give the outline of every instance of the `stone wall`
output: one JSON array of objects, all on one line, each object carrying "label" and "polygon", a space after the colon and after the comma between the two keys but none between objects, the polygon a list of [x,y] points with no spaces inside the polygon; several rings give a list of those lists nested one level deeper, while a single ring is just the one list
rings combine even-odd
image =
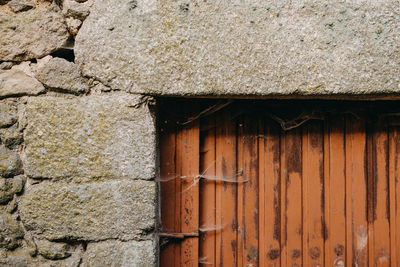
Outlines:
[{"label": "stone wall", "polygon": [[177,0],[0,0],[0,266],[157,266],[157,188],[156,137],[153,96],[270,97],[332,97],[398,98],[400,89],[400,0],[354,0],[338,1],[302,0],[298,1],[224,0],[213,1]]},{"label": "stone wall", "polygon": [[79,66],[74,63],[74,40],[82,23],[89,14],[92,0],[36,1],[2,0],[0,7],[0,266],[155,266],[157,261],[156,224],[157,205],[156,168],[156,134],[152,99],[112,89],[91,77],[83,76]]}]

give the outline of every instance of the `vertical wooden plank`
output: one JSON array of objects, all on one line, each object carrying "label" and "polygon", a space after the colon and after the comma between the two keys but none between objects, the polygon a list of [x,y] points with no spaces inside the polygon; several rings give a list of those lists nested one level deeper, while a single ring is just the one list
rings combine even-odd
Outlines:
[{"label": "vertical wooden plank", "polygon": [[302,157],[302,175],[303,179],[302,184],[303,191],[302,195],[303,199],[303,266],[322,266],[324,263],[324,237],[325,233],[324,224],[324,187],[323,142],[323,130],[321,122],[312,121],[306,124],[303,128]]},{"label": "vertical wooden plank", "polygon": [[[161,126],[160,129],[160,177],[159,181],[161,194],[160,198],[161,202],[161,232],[179,232],[179,223],[176,214],[176,197],[180,197],[176,191],[176,182],[180,181],[176,179],[175,164],[175,138],[176,136],[175,129],[176,124],[167,118],[161,118],[160,121]],[[160,266],[173,267],[180,263],[174,261],[180,258],[174,254],[179,251],[179,245],[173,240],[168,240],[168,243],[161,246],[160,255]]]},{"label": "vertical wooden plank", "polygon": [[256,139],[257,129],[248,116],[245,116],[240,119],[237,142],[238,150],[238,167],[242,178],[245,182],[238,184],[238,266],[246,266],[250,263],[250,266],[258,266],[258,187],[258,180],[257,137]]},{"label": "vertical wooden plank", "polygon": [[346,123],[346,209],[346,266],[368,266],[368,243],[367,204],[367,185],[366,160],[365,156],[366,150],[366,141],[365,124],[361,119],[348,115]]},{"label": "vertical wooden plank", "polygon": [[260,118],[258,123],[259,127],[258,132],[259,133],[258,137],[259,155],[258,157],[259,163],[258,162],[259,168],[259,204],[259,241],[259,266],[266,266],[267,256],[267,246],[269,245],[267,242],[267,233],[268,224],[271,224],[272,221],[268,221],[267,218],[266,207],[267,206],[266,199],[267,198],[266,191],[266,186],[267,180],[269,175],[265,172],[266,158],[266,135],[264,122],[263,118]]},{"label": "vertical wooden plank", "polygon": [[283,153],[282,156],[284,158],[282,162],[283,174],[281,183],[282,195],[282,229],[281,246],[285,248],[282,252],[281,266],[292,266],[294,265],[301,266],[303,253],[302,248],[302,165],[302,148],[301,129],[297,128],[284,133],[285,137],[282,146]]},{"label": "vertical wooden plank", "polygon": [[327,232],[325,244],[325,266],[344,266],[346,257],[346,252],[345,248],[346,242],[346,198],[345,191],[346,187],[345,170],[345,125],[343,117],[333,117],[326,122],[325,129],[324,155],[325,167],[325,219]]},{"label": "vertical wooden plank", "polygon": [[394,189],[395,201],[394,210],[395,208],[394,220],[395,222],[393,226],[393,231],[395,234],[395,245],[397,265],[395,266],[399,266],[400,262],[400,250],[399,252],[400,244],[400,128],[396,127],[393,134],[393,140],[395,144],[395,150],[396,154],[394,155],[395,159],[394,166],[395,172],[395,176],[394,180],[395,184]]},{"label": "vertical wooden plank", "polygon": [[281,181],[280,188],[281,189],[280,196],[281,196],[280,203],[280,216],[281,214],[280,223],[281,221],[280,230],[281,228],[280,235],[281,239],[280,244],[281,251],[280,256],[281,267],[287,267],[287,258],[288,252],[286,244],[287,244],[287,219],[286,215],[287,209],[287,198],[286,200],[287,193],[286,189],[287,189],[286,183],[287,179],[287,171],[286,167],[287,163],[286,156],[286,141],[287,139],[285,134],[281,130],[280,154],[280,159],[281,163],[280,170],[280,178],[281,176],[280,183]]},{"label": "vertical wooden plank", "polygon": [[389,126],[389,184],[390,208],[390,235],[391,257],[391,266],[400,266],[400,249],[399,251],[400,243],[400,211],[399,207],[400,199],[400,185],[399,181],[400,175],[400,128],[400,122],[399,118],[391,118],[388,120]]},{"label": "vertical wooden plank", "polygon": [[399,181],[400,175],[400,131],[398,127],[394,126],[395,127],[390,127],[389,136],[390,145],[389,158],[389,173],[390,195],[390,230],[391,252],[391,266],[399,266],[400,262],[400,250],[399,252],[400,244],[400,211],[399,207],[400,199],[400,185]]},{"label": "vertical wooden plank", "polygon": [[[367,160],[366,164],[367,176],[367,198],[366,202],[367,208],[368,233],[368,261],[370,264],[374,263],[374,236],[374,224],[376,207],[375,187],[375,183],[376,159],[376,153],[374,153],[374,128],[371,121],[366,121],[367,149]],[[372,118],[368,118],[369,120]]]},{"label": "vertical wooden plank", "polygon": [[257,120],[249,116],[245,116],[243,122],[243,131],[241,137],[241,144],[237,144],[243,147],[243,159],[241,157],[243,169],[243,177],[245,180],[243,187],[243,198],[239,200],[243,208],[243,221],[242,228],[245,236],[243,244],[243,266],[258,266],[259,259],[258,232],[259,215],[258,206],[258,155]]},{"label": "vertical wooden plank", "polygon": [[370,211],[372,212],[371,216],[373,220],[370,224],[373,223],[374,227],[374,244],[372,244],[374,251],[374,261],[369,263],[370,265],[379,266],[390,266],[390,243],[389,220],[389,196],[388,155],[388,137],[387,130],[383,122],[379,121],[373,125],[373,145],[371,153],[373,154],[373,160],[372,164],[373,168],[373,186],[371,194],[373,195],[374,200],[374,204]]},{"label": "vertical wooden plank", "polygon": [[[237,229],[237,259],[238,257],[237,266],[238,267],[244,266],[244,256],[243,254],[245,241],[244,222],[244,208],[243,203],[245,183],[237,183],[237,224],[238,222]],[[244,151],[243,140],[244,130],[243,119],[239,117],[237,124],[237,136],[236,140],[237,148],[237,159],[238,179],[243,181],[245,176],[243,171],[244,165],[243,156],[244,158]]]},{"label": "vertical wooden plank", "polygon": [[[177,147],[179,147],[177,154],[177,161],[179,161],[181,186],[181,207],[180,211],[181,217],[181,231],[184,233],[189,233],[198,232],[199,226],[199,184],[198,180],[199,170],[199,121],[197,120],[188,125],[182,126],[179,130],[177,137]],[[199,246],[197,237],[187,237],[181,243],[181,262],[180,266],[198,266],[198,256]]]},{"label": "vertical wooden plank", "polygon": [[[204,229],[200,234],[199,262],[200,264],[209,265],[216,265],[215,251],[216,232],[212,230],[216,224],[216,206],[215,190],[216,182],[211,179],[202,179],[200,181],[200,229]],[[215,117],[208,117],[201,121],[200,144],[200,164],[201,174],[205,177],[215,177],[216,173],[216,158],[215,122]]]},{"label": "vertical wooden plank", "polygon": [[[223,229],[217,231],[216,248],[216,266],[236,266],[237,262],[237,217],[236,213],[237,207],[237,183],[231,182],[227,180],[238,180],[236,166],[236,132],[235,125],[228,111],[224,111],[217,115],[216,144],[216,153],[217,157],[216,164],[216,176],[225,179],[226,181],[218,181],[216,187],[216,196],[217,214],[216,227]],[[243,176],[238,178],[242,180]]]},{"label": "vertical wooden plank", "polygon": [[[183,134],[180,128],[177,126],[175,142],[176,149],[175,164],[176,181],[175,186],[175,205],[176,229],[176,233],[180,233],[183,231],[182,228],[183,221],[182,220],[182,202],[183,196],[182,187],[183,167],[182,169],[183,161],[182,157],[183,153]],[[182,244],[181,240],[175,240],[179,243],[174,254],[175,254],[175,264],[182,265]]]},{"label": "vertical wooden plank", "polygon": [[260,198],[259,202],[260,208],[259,222],[260,230],[260,266],[280,266],[280,259],[281,215],[280,204],[281,200],[280,183],[280,129],[271,120],[260,120],[259,143],[259,182]]}]

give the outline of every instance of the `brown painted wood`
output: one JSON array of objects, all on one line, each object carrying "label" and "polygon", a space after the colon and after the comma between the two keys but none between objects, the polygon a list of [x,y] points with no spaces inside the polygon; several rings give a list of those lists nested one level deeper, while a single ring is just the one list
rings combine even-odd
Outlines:
[{"label": "brown painted wood", "polygon": [[257,121],[254,117],[244,116],[242,122],[242,131],[239,140],[240,141],[239,146],[243,146],[242,151],[242,158],[238,159],[242,162],[243,180],[244,178],[242,198],[237,200],[243,207],[241,229],[244,235],[242,251],[243,257],[243,266],[258,266],[259,257],[258,236],[259,231],[258,226],[259,221],[258,200],[259,195],[258,190],[258,125]]},{"label": "brown painted wood", "polygon": [[[181,232],[186,233],[199,232],[199,180],[198,176],[200,172],[199,165],[199,121],[194,121],[188,125],[182,126],[177,133],[177,154],[176,156],[179,161],[177,165],[177,173],[179,176],[181,183],[181,201],[180,205],[181,227]],[[198,256],[199,246],[199,239],[195,237],[193,238],[187,238],[181,241],[181,259],[180,266],[197,266],[199,258]]]},{"label": "brown painted wood", "polygon": [[303,126],[302,164],[302,176],[303,218],[303,228],[302,233],[303,237],[303,266],[322,266],[324,263],[324,242],[325,228],[324,205],[324,172],[323,149],[323,126],[322,122],[316,121]]},{"label": "brown painted wood", "polygon": [[239,122],[239,126],[237,142],[238,150],[238,166],[242,182],[238,184],[238,236],[239,242],[238,251],[239,259],[238,266],[258,266],[259,257],[258,242],[258,161],[257,124],[254,119],[243,115]]},{"label": "brown painted wood", "polygon": [[366,147],[366,129],[364,121],[349,115],[346,122],[346,197],[346,266],[368,266],[368,242],[370,238],[368,229],[367,214],[367,196]]},{"label": "brown painted wood", "polygon": [[379,266],[390,266],[390,233],[389,222],[390,216],[389,197],[389,178],[388,171],[389,161],[388,157],[389,155],[388,132],[382,121],[377,121],[374,125],[372,136],[373,138],[372,151],[368,151],[373,154],[373,160],[372,164],[373,168],[373,187],[368,189],[374,199],[373,207],[369,209],[372,212],[371,217],[373,218],[374,238],[373,236],[374,243],[369,246],[373,248],[373,262],[370,261],[370,265]]},{"label": "brown painted wood", "polygon": [[195,113],[194,104],[177,105],[169,111],[177,113],[176,118],[170,118],[167,112],[161,116],[160,131],[160,188],[161,210],[160,237],[163,244],[160,251],[160,266],[396,266],[400,264],[400,160],[400,124],[398,119],[381,115],[384,105],[370,104],[354,104],[346,115],[333,112],[325,115],[324,120],[310,120],[290,130],[283,130],[280,125],[269,116],[270,110],[294,112],[304,107],[290,104],[273,108],[274,103],[266,105],[260,102],[233,105],[184,125],[178,123],[186,111],[191,116]]},{"label": "brown painted wood", "polygon": [[258,157],[259,161],[258,166],[259,174],[259,208],[258,206],[259,214],[258,219],[259,231],[258,235],[261,242],[259,242],[259,266],[265,266],[267,261],[267,253],[268,255],[267,246],[272,240],[267,241],[268,237],[267,229],[270,224],[266,222],[268,222],[267,215],[269,214],[273,215],[275,212],[268,212],[267,209],[268,205],[268,201],[266,200],[267,194],[266,182],[269,180],[272,181],[272,179],[269,179],[268,175],[266,172],[266,163],[268,163],[266,159],[266,140],[264,120],[260,118],[258,123],[259,127],[258,131],[259,135],[257,136],[258,140],[259,149]]},{"label": "brown painted wood", "polygon": [[[170,232],[175,233],[180,231],[176,207],[177,202],[176,198],[181,196],[176,190],[176,183],[179,182],[176,178],[175,163],[175,146],[176,130],[174,121],[167,118],[161,121],[160,134],[160,142],[163,146],[160,152],[160,183],[161,215],[161,232]],[[168,243],[164,244],[160,252],[160,266],[171,267],[177,266],[180,256],[175,253],[180,253],[180,246],[173,240],[167,240]],[[161,241],[165,241],[163,238]]]},{"label": "brown painted wood", "polygon": [[280,207],[281,195],[280,156],[280,130],[274,121],[261,119],[260,121],[259,144],[259,186],[260,201],[259,199],[260,209],[259,223],[260,231],[259,235],[260,243],[260,266],[280,266],[280,259],[281,249],[280,245],[281,229],[281,212]]},{"label": "brown painted wood", "polygon": [[285,133],[285,136],[282,149],[285,150],[284,155],[284,164],[282,165],[283,173],[283,177],[281,186],[282,190],[281,194],[283,199],[281,209],[282,217],[282,229],[281,244],[286,248],[285,255],[282,255],[282,260],[286,266],[291,266],[295,265],[300,266],[302,265],[303,250],[302,249],[302,233],[303,229],[302,206],[303,206],[302,199],[302,132],[300,128],[296,128]]},{"label": "brown painted wood", "polygon": [[391,266],[399,266],[400,262],[400,250],[399,252],[400,244],[400,209],[399,205],[400,201],[400,138],[400,128],[395,126],[393,127],[391,126],[389,130],[389,181],[390,189],[389,187],[390,197],[390,222],[391,262]]},{"label": "brown painted wood", "polygon": [[285,267],[288,266],[286,258],[288,253],[287,244],[287,215],[286,217],[287,211],[287,198],[286,200],[287,193],[286,188],[287,190],[287,170],[286,166],[287,158],[286,153],[287,155],[287,150],[285,149],[286,145],[286,134],[281,133],[280,140],[281,138],[280,147],[280,163],[281,161],[280,170],[280,201],[279,211],[280,215],[280,248],[281,246],[280,259],[281,267]]},{"label": "brown painted wood", "polygon": [[326,234],[325,241],[325,266],[344,266],[346,259],[346,183],[345,175],[346,171],[345,164],[346,160],[345,153],[345,121],[343,117],[335,117],[325,121],[324,146],[324,155],[325,167],[324,171],[325,189],[325,211]]},{"label": "brown painted wood", "polygon": [[[211,230],[216,226],[216,181],[200,178],[200,229],[202,229],[200,242],[199,259],[199,263],[206,265],[215,265],[216,261],[216,231]],[[216,156],[215,117],[208,117],[201,121],[201,130],[200,134],[201,138],[200,148],[201,146],[200,155],[200,173],[206,177],[215,177],[216,173]]]},{"label": "brown painted wood", "polygon": [[[238,259],[237,262],[237,266],[244,266],[244,262],[245,258],[244,254],[245,248],[244,249],[245,244],[244,225],[244,205],[243,205],[245,185],[244,183],[238,183],[237,186],[237,255]],[[244,165],[244,159],[243,161],[244,153],[243,138],[244,128],[243,119],[239,117],[237,127],[237,156],[236,154],[237,162],[238,176],[238,180],[245,180],[245,176],[243,171]]]},{"label": "brown painted wood", "polygon": [[216,243],[216,262],[215,266],[236,266],[237,264],[237,204],[237,185],[236,181],[242,180],[242,176],[238,176],[236,165],[236,131],[235,124],[231,117],[229,112],[225,111],[217,114],[216,119],[217,122],[216,127],[216,177],[225,179],[217,181],[216,190],[216,198],[217,202],[215,204],[217,213],[216,228],[218,227]]}]

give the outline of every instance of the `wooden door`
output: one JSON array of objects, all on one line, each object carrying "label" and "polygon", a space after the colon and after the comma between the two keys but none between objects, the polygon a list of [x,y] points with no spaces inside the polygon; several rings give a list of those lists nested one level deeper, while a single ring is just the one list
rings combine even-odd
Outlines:
[{"label": "wooden door", "polygon": [[160,103],[160,186],[161,190],[160,259],[161,266],[381,266],[400,266],[400,185],[398,181],[400,174],[400,122],[397,118],[397,104],[392,102],[361,103],[357,102],[311,101],[245,101],[165,100]]}]

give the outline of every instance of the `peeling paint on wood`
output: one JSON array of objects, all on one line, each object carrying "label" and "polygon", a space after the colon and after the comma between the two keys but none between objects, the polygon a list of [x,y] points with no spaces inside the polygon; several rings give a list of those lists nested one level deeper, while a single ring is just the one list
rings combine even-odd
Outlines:
[{"label": "peeling paint on wood", "polygon": [[[386,266],[397,266],[399,255],[395,248],[400,244],[400,237],[398,200],[400,169],[398,157],[400,149],[400,137],[398,126],[390,126],[360,112],[360,116],[329,114],[323,120],[311,120],[292,130],[284,131],[268,117],[259,112],[243,112],[239,117],[231,118],[242,106],[234,105],[200,121],[200,129],[199,158],[177,156],[177,162],[190,159],[201,161],[199,173],[217,178],[200,182],[200,222],[212,230],[200,234],[200,238],[191,240],[198,243],[201,249],[199,258],[190,261],[219,266]],[[244,182],[238,183],[227,182],[226,177]],[[182,220],[188,215],[184,212],[180,215]],[[192,253],[184,256],[193,257]]]}]

